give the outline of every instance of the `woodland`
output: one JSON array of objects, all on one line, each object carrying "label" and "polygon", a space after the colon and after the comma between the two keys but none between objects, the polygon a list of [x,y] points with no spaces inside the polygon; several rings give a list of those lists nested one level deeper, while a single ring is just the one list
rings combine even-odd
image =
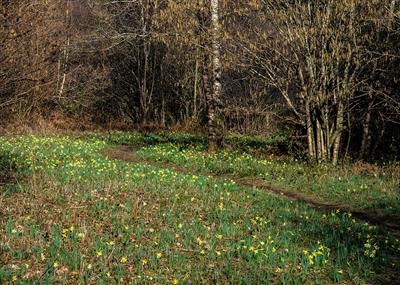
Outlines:
[{"label": "woodland", "polygon": [[17,0],[0,0],[0,284],[294,284],[399,284],[400,256],[400,2],[395,0]]},{"label": "woodland", "polygon": [[234,132],[249,135],[284,136],[291,150],[301,157],[320,162],[326,161],[336,163],[346,158],[368,160],[393,159],[399,156],[400,121],[399,60],[399,2],[395,0],[378,1],[344,0],[337,1],[267,0],[236,1],[219,0],[216,20],[212,16],[211,2],[203,0],[181,1],[173,0],[107,1],[83,0],[47,0],[16,1],[2,0],[0,8],[0,48],[0,107],[3,132],[24,127],[31,128],[92,129],[100,126],[109,129],[158,129],[175,128],[208,133],[215,146],[222,145],[224,133]]}]

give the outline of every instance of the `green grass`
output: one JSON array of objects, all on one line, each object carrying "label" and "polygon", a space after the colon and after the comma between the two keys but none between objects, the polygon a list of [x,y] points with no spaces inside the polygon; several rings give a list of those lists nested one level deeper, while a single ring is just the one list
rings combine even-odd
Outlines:
[{"label": "green grass", "polygon": [[382,168],[376,167],[371,170],[364,171],[353,165],[334,166],[326,164],[318,165],[312,165],[293,159],[282,159],[272,156],[261,158],[242,151],[221,151],[215,154],[208,154],[203,145],[191,146],[186,146],[173,143],[165,143],[141,148],[137,153],[144,159],[175,164],[205,173],[219,174],[232,174],[239,177],[259,177],[272,185],[284,188],[289,191],[303,194],[321,202],[342,204],[355,209],[365,210],[382,214],[391,214],[400,213],[400,191],[399,186],[400,180],[398,176],[393,177]]},{"label": "green grass", "polygon": [[[58,282],[70,284],[84,283],[183,284],[332,284],[360,284],[385,282],[399,267],[400,241],[393,235],[378,227],[353,219],[349,213],[318,211],[305,204],[270,195],[266,192],[241,186],[228,179],[215,179],[195,172],[203,168],[193,168],[193,174],[185,174],[159,167],[110,160],[100,154],[100,150],[112,143],[133,142],[143,144],[142,135],[119,135],[75,137],[60,136],[50,137],[20,136],[0,138],[0,152],[2,173],[19,173],[24,180],[11,191],[2,186],[0,192],[0,283],[31,283],[52,284]],[[193,150],[193,158],[202,161],[201,146]],[[227,153],[216,155],[215,161],[226,159],[231,155]],[[187,155],[188,161],[178,163],[186,166],[194,161]],[[247,168],[246,155],[241,160]],[[158,153],[152,148],[143,151]],[[214,167],[220,170],[226,163]],[[239,159],[240,154],[231,154]]]}]

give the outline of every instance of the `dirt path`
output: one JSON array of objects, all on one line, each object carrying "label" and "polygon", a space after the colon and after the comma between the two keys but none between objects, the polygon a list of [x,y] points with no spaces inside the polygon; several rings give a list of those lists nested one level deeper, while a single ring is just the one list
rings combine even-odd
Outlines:
[{"label": "dirt path", "polygon": [[[295,192],[269,184],[260,178],[256,177],[239,177],[227,174],[225,175],[214,175],[208,172],[202,174],[213,177],[216,179],[230,179],[234,181],[239,185],[264,190],[275,195],[282,196],[295,200],[304,202],[315,208],[327,211],[330,210],[338,210],[351,213],[355,217],[375,225],[378,225],[394,232],[400,235],[400,216],[384,216],[366,212],[359,209],[355,209],[348,205],[327,203],[319,201],[313,197],[305,195],[301,193]],[[111,159],[126,161],[127,162],[138,163],[151,166],[156,166],[171,169],[175,171],[187,174],[194,174],[187,168],[178,166],[171,163],[163,162],[149,161],[139,156],[136,152],[137,148],[133,146],[117,146],[119,147],[106,148],[101,153]]]}]

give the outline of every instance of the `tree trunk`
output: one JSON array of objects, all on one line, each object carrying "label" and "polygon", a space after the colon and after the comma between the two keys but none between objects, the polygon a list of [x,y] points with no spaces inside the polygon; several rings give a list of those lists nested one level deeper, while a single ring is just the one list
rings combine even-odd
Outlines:
[{"label": "tree trunk", "polygon": [[323,127],[324,137],[324,150],[325,148],[324,159],[326,161],[330,161],[331,157],[331,148],[330,129],[330,125],[329,110],[327,106],[324,108],[323,119],[323,123],[324,129]]},{"label": "tree trunk", "polygon": [[141,4],[142,12],[141,10],[142,17],[141,21],[142,27],[143,45],[142,49],[143,55],[143,66],[140,90],[140,110],[141,124],[146,125],[148,120],[150,107],[152,99],[154,84],[154,73],[152,76],[152,84],[149,84],[149,80],[151,75],[150,61],[151,43],[150,35],[152,24],[152,15],[149,9],[153,4],[151,1],[142,1]]},{"label": "tree trunk", "polygon": [[343,129],[343,124],[344,108],[343,103],[344,102],[340,101],[338,103],[338,107],[335,128],[335,135],[333,139],[332,161],[333,164],[337,164],[338,162],[339,155],[340,145]]},{"label": "tree trunk", "polygon": [[71,17],[68,6],[65,10],[66,12],[66,20],[67,24],[66,39],[65,45],[63,51],[63,58],[64,62],[62,65],[63,72],[61,82],[59,86],[59,84],[60,78],[59,80],[60,75],[61,65],[61,59],[62,61],[61,57],[58,62],[58,77],[57,81],[58,93],[58,98],[62,98],[64,91],[65,84],[66,80],[68,64],[69,59],[70,33]]},{"label": "tree trunk", "polygon": [[208,127],[209,149],[210,152],[214,152],[223,145],[223,131],[222,114],[221,91],[222,93],[221,75],[222,71],[220,57],[220,50],[221,46],[220,39],[219,8],[219,0],[211,0],[212,35],[212,59],[213,87],[210,99],[208,102]]},{"label": "tree trunk", "polygon": [[368,107],[367,112],[365,116],[365,118],[363,122],[363,131],[361,145],[360,151],[359,158],[362,159],[366,157],[367,152],[368,148],[369,150],[371,138],[370,131],[371,114],[372,104],[373,103],[371,94],[369,94],[368,97]]},{"label": "tree trunk", "polygon": [[321,121],[317,121],[318,133],[318,141],[319,149],[318,162],[320,162],[325,161],[326,153],[325,143],[324,136],[324,132],[323,127],[320,122]]},{"label": "tree trunk", "polygon": [[305,101],[306,120],[307,141],[308,145],[308,156],[310,160],[315,159],[316,155],[315,154],[314,140],[313,139],[314,135],[312,121],[312,114],[310,110],[310,103],[307,101],[306,103]]},{"label": "tree trunk", "polygon": [[198,48],[196,48],[196,52],[195,69],[195,74],[194,85],[193,104],[192,119],[193,121],[197,119],[197,106],[198,88],[198,76],[199,64],[199,60],[198,56],[199,52]]}]

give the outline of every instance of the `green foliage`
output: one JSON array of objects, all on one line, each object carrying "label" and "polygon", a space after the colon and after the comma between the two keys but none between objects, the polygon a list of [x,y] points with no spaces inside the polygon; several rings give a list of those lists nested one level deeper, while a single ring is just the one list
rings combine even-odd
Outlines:
[{"label": "green foliage", "polygon": [[233,133],[226,136],[226,142],[234,148],[239,150],[246,151],[257,149],[262,150],[266,153],[285,154],[292,150],[290,140],[288,135],[284,133],[277,133],[272,136],[267,137],[261,136],[246,136],[239,134]]},{"label": "green foliage", "polygon": [[[85,138],[24,136],[13,138],[1,138],[0,149],[2,164],[31,177],[26,193],[9,193],[1,196],[0,206],[6,218],[0,220],[0,283],[83,283],[186,284],[215,284],[230,283],[241,284],[368,283],[373,283],[375,277],[383,272],[387,274],[398,266],[395,258],[400,252],[400,242],[394,236],[379,228],[356,220],[348,213],[319,211],[304,204],[268,194],[264,191],[243,187],[228,179],[221,180],[196,173],[197,169],[207,168],[207,164],[216,160],[215,169],[228,165],[240,173],[247,173],[249,167],[270,167],[267,162],[259,162],[248,154],[223,152],[210,159],[202,151],[203,146],[190,146],[182,150],[183,156],[178,156],[180,147],[169,144],[145,148],[141,153],[158,154],[168,151],[163,159],[170,156],[172,162],[194,167],[192,175],[158,167],[110,160],[98,153],[108,142],[137,141],[137,136],[121,135],[102,139],[100,135]],[[242,163],[246,166],[240,171],[236,165]]]},{"label": "green foliage", "polygon": [[221,151],[215,154],[208,154],[201,145],[188,147],[170,143],[145,147],[136,152],[141,156],[146,159],[171,163],[190,168],[194,171],[200,171],[204,173],[223,174],[233,174],[240,177],[254,176],[259,177],[271,184],[282,187],[290,191],[316,197],[319,201],[331,203],[340,203],[355,208],[392,214],[400,212],[400,193],[398,189],[399,178],[392,178],[382,171],[374,170],[376,172],[364,174],[351,165],[335,166],[328,164],[312,165],[291,158],[281,159],[273,155],[263,158],[259,158],[247,152],[237,151]]}]

